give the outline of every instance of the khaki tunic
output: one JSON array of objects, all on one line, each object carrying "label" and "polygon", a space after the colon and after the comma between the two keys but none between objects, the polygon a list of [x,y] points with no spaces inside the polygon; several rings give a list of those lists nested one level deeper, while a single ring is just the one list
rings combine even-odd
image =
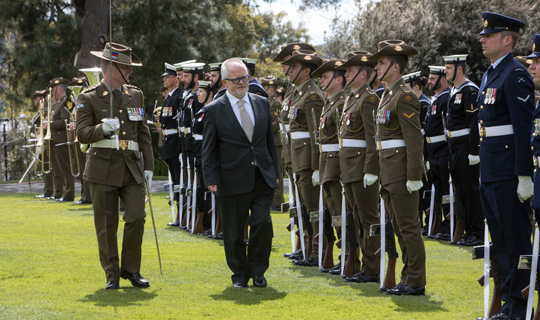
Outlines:
[{"label": "khaki tunic", "polygon": [[345,92],[341,90],[331,95],[326,102],[321,115],[319,123],[320,163],[320,180],[322,184],[329,181],[340,181],[340,174],[339,151],[322,152],[323,145],[339,145],[338,133],[339,127],[336,121],[336,114],[339,114],[343,108],[345,101]]}]

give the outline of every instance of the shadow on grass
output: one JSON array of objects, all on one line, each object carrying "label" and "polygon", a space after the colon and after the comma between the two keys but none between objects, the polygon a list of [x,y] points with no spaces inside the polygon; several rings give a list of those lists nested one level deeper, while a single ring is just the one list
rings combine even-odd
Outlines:
[{"label": "shadow on grass", "polygon": [[232,285],[226,288],[221,294],[211,295],[209,296],[215,300],[231,301],[237,304],[242,305],[255,305],[260,303],[263,301],[269,301],[283,299],[286,297],[287,293],[285,292],[280,292],[271,287],[262,288],[258,288],[251,286],[246,289],[240,288],[236,288]]},{"label": "shadow on grass", "polygon": [[90,294],[79,300],[80,302],[91,303],[99,307],[123,307],[128,306],[141,305],[140,302],[147,301],[154,299],[158,294],[154,291],[150,291],[132,287],[123,287],[119,290],[113,290],[99,289],[94,294]]}]

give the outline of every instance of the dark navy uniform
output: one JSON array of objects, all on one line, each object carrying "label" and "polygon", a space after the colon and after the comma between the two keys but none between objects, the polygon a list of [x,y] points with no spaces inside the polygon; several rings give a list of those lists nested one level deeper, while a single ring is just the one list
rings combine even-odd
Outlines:
[{"label": "dark navy uniform", "polygon": [[[177,129],[177,121],[175,118],[181,110],[182,96],[182,89],[177,88],[171,92],[165,101],[161,110],[160,111],[160,120],[159,120],[163,134],[163,140],[161,153],[161,157],[168,165],[173,184],[178,186],[180,178],[180,168],[179,155],[182,150],[178,140],[179,140]],[[178,200],[178,193],[175,193],[175,200]]]},{"label": "dark navy uniform", "polygon": [[225,87],[223,88],[218,92],[214,95],[213,100],[217,100],[218,99],[224,95],[225,95],[227,88]]},{"label": "dark navy uniform", "polygon": [[379,87],[374,90],[377,95],[379,98],[379,100],[382,96],[382,93],[383,95],[385,89],[383,85],[381,84]]},{"label": "dark navy uniform", "polygon": [[[443,120],[447,112],[447,108],[450,91],[447,87],[438,96],[434,96],[425,118],[425,135],[428,146],[429,161],[431,174],[432,182],[435,187],[434,217],[439,219],[441,214],[442,197],[449,194],[449,170],[448,166],[449,152],[444,130]],[[448,223],[446,219],[440,230],[443,234],[449,234]],[[449,211],[449,205],[443,205],[444,217]],[[431,234],[430,230],[427,231]],[[435,224],[435,220],[432,222]]]},{"label": "dark navy uniform", "polygon": [[452,180],[457,191],[457,200],[461,203],[460,206],[464,212],[459,214],[464,218],[463,226],[466,233],[464,240],[468,239],[473,235],[478,239],[482,239],[484,226],[483,221],[484,217],[479,194],[479,165],[470,165],[469,160],[469,155],[479,155],[479,134],[477,117],[478,115],[478,108],[476,104],[476,100],[478,96],[478,87],[468,79],[458,88],[453,88],[450,96],[447,117],[447,128],[448,144],[450,149],[452,168],[451,167]]},{"label": "dark navy uniform", "polygon": [[268,95],[262,86],[257,79],[254,79],[249,81],[249,92],[252,93],[268,98]]},{"label": "dark navy uniform", "polygon": [[[501,290],[501,299],[506,302],[501,309],[501,313],[516,317],[525,318],[526,310],[526,300],[521,294],[521,290],[527,286],[529,281],[530,270],[517,270],[520,255],[530,255],[532,251],[531,240],[531,222],[529,218],[530,201],[521,202],[517,194],[520,176],[529,177],[533,176],[533,165],[530,141],[530,126],[534,109],[534,85],[531,77],[525,68],[515,60],[513,54],[509,53],[493,63],[483,77],[477,102],[479,110],[478,116],[480,128],[480,191],[481,199],[493,243],[492,249],[500,271],[502,281]],[[523,22],[496,14],[485,12],[483,16],[485,20],[482,35],[507,30],[517,32],[525,25]]]},{"label": "dark navy uniform", "polygon": [[[535,209],[535,214],[540,208],[540,169],[538,169],[540,166],[539,158],[540,154],[540,111],[539,104],[540,106],[540,101],[536,103],[536,108],[533,115],[533,123],[531,131],[531,142],[532,152],[534,157],[533,162],[535,167],[534,172],[534,192],[535,196],[533,202],[533,209]],[[538,58],[540,57],[540,34],[535,34],[533,37],[533,53],[527,57],[527,59]],[[538,217],[536,220],[539,221]]]}]

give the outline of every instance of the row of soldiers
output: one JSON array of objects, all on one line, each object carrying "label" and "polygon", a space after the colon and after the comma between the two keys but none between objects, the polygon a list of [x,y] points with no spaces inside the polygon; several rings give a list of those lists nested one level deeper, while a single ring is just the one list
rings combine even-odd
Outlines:
[{"label": "row of soldiers", "polygon": [[[73,202],[77,204],[91,204],[92,202],[87,183],[82,178],[82,173],[84,172],[86,156],[75,139],[74,135],[76,111],[75,104],[76,96],[70,88],[79,88],[88,87],[88,82],[86,78],[74,78],[70,81],[61,77],[50,80],[46,89],[36,91],[32,96],[33,102],[38,111],[31,122],[30,139],[36,144],[40,143],[39,147],[34,150],[39,163],[37,173],[43,177],[44,185],[43,193],[34,197],[61,202]],[[81,198],[74,202],[75,194],[75,180],[77,176],[81,178]],[[50,138],[39,142],[40,136],[47,137],[47,133],[50,133]]]},{"label": "row of soldiers", "polygon": [[[321,271],[342,274],[347,265],[354,271],[345,274],[345,280],[357,282],[380,282],[380,258],[387,250],[390,262],[398,257],[389,240],[383,249],[374,229],[384,211],[388,213],[387,234],[396,235],[402,250],[403,268],[399,284],[380,289],[391,295],[424,295],[426,282],[425,251],[422,235],[422,212],[429,208],[428,226],[423,232],[431,237],[467,246],[484,245],[484,217],[490,229],[494,252],[492,262],[497,265],[501,281],[502,300],[506,302],[492,319],[518,319],[524,317],[525,303],[519,291],[525,287],[528,271],[517,269],[519,256],[531,253],[530,197],[533,193],[533,167],[538,166],[538,158],[531,159],[540,130],[540,121],[532,121],[535,97],[533,79],[539,84],[537,43],[540,35],[534,37],[533,54],[528,57],[529,71],[511,55],[524,22],[486,11],[480,40],[485,55],[492,62],[479,87],[466,78],[468,55],[458,54],[442,57],[443,66],[431,66],[428,80],[415,73],[404,75],[409,57],[419,54],[416,49],[399,40],[381,41],[377,53],[357,51],[349,53],[346,60],[320,58],[312,46],[300,42],[283,46],[275,61],[280,63],[291,84],[281,104],[270,97],[276,132],[276,143],[283,156],[283,170],[293,185],[289,207],[293,221],[300,229],[299,240],[309,244],[288,255],[297,266],[319,266]],[[177,136],[180,127],[183,152],[189,151],[188,137],[203,133],[196,126],[204,116],[204,108],[184,97],[179,118],[168,127],[162,122],[163,130],[172,129],[171,134]],[[341,223],[334,224],[338,233],[347,237],[348,249],[341,261],[352,261],[331,267],[321,263],[319,241],[326,253],[331,253],[335,238],[331,222],[347,211],[347,231],[340,230]],[[449,199],[448,207],[456,206],[455,226],[443,200],[447,194],[455,195],[456,200]],[[430,101],[421,93],[426,83],[436,93]],[[432,183],[430,205],[420,204],[429,192],[428,182]],[[276,79],[261,83],[266,91],[278,84]],[[185,85],[194,84],[193,76],[183,77]],[[212,81],[208,86],[220,91],[224,89]],[[321,89],[314,82],[313,77],[320,78]],[[322,230],[318,220],[324,220]],[[201,66],[198,79],[203,77]],[[173,118],[179,113],[171,112]]]}]

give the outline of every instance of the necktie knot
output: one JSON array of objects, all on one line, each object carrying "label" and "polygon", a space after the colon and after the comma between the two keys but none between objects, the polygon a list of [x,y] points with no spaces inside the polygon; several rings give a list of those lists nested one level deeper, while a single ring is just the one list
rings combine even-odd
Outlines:
[{"label": "necktie knot", "polygon": [[244,108],[244,100],[238,100],[239,109],[240,108]]},{"label": "necktie knot", "polygon": [[493,70],[493,66],[492,65],[488,68],[487,73],[488,78],[489,76]]}]

